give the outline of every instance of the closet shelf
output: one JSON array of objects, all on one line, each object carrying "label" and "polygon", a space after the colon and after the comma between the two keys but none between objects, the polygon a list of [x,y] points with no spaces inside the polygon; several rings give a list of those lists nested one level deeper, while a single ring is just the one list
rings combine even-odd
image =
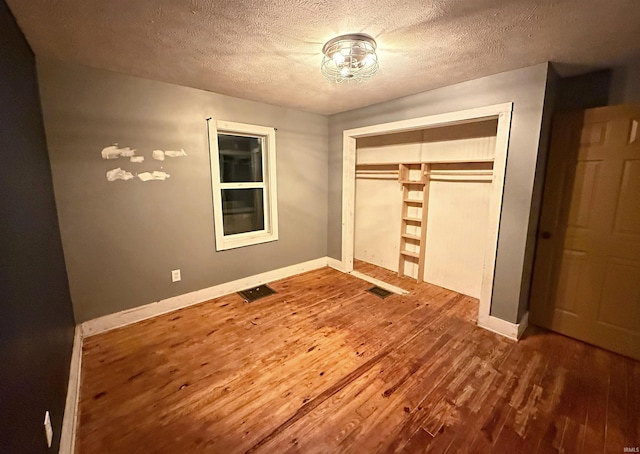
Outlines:
[{"label": "closet shelf", "polygon": [[356,166],[390,166],[402,164],[405,165],[434,164],[445,164],[468,163],[487,163],[494,162],[494,158],[478,158],[458,159],[454,158],[452,159],[429,160],[419,161],[414,161],[408,162],[404,161],[400,162],[377,162],[357,163]]},{"label": "closet shelf", "polygon": [[431,170],[427,172],[427,175],[493,175],[493,169],[476,169],[454,170],[442,170]]},{"label": "closet shelf", "polygon": [[415,252],[403,250],[404,251],[400,251],[400,254],[411,257],[416,258],[420,258],[420,254],[417,252]]},{"label": "closet shelf", "polygon": [[397,169],[393,170],[372,170],[366,169],[368,170],[362,169],[358,169],[357,168],[356,173],[361,174],[393,174],[397,175],[398,174],[398,170]]},{"label": "closet shelf", "polygon": [[[418,271],[416,281],[422,282],[424,274],[426,233],[429,185],[428,180],[425,176],[430,169],[429,165],[425,163],[412,164],[406,163],[400,163],[398,167],[398,180],[401,184],[402,190],[402,217],[400,237],[398,275],[404,276],[406,261],[410,259],[417,259]],[[420,217],[413,217],[409,215],[410,205],[416,205],[421,211]],[[420,233],[418,234],[408,232],[410,222],[416,223],[420,228]],[[419,171],[419,180],[414,180],[417,176],[416,171]],[[407,250],[407,248],[415,250]]]},{"label": "closet shelf", "polygon": [[486,181],[490,182],[494,179],[492,175],[465,175],[453,174],[451,175],[432,175],[429,177],[430,181]]}]

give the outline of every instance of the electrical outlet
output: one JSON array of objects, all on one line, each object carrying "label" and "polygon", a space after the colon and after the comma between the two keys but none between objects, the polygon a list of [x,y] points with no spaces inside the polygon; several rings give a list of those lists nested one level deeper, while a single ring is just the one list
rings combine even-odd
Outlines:
[{"label": "electrical outlet", "polygon": [[45,414],[44,425],[47,442],[48,447],[51,448],[52,443],[53,439],[53,431],[51,423],[49,411],[46,411]]},{"label": "electrical outlet", "polygon": [[172,282],[176,282],[181,281],[181,273],[180,269],[175,269],[177,270],[172,270],[171,274],[172,278]]}]

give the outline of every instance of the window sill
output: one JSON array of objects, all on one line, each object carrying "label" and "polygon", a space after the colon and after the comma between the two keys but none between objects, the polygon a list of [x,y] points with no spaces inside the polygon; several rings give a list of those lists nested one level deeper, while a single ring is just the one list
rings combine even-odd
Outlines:
[{"label": "window sill", "polygon": [[263,232],[259,233],[253,232],[248,232],[250,233],[223,237],[221,244],[216,244],[216,250],[221,251],[233,249],[270,242],[278,240],[278,236],[276,233],[268,232],[267,233]]}]

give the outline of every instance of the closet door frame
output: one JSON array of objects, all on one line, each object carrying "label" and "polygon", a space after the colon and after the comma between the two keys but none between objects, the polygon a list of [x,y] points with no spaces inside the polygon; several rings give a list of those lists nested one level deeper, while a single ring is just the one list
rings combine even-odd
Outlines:
[{"label": "closet door frame", "polygon": [[478,326],[517,340],[526,326],[526,322],[516,325],[490,315],[498,237],[503,195],[507,153],[509,142],[513,102],[489,106],[381,124],[346,130],[343,133],[343,170],[342,193],[342,249],[340,267],[346,273],[353,271],[354,249],[355,205],[356,139],[376,135],[464,124],[495,119],[498,121],[493,171],[494,177],[489,205],[489,228],[485,248],[483,273],[478,314]]}]

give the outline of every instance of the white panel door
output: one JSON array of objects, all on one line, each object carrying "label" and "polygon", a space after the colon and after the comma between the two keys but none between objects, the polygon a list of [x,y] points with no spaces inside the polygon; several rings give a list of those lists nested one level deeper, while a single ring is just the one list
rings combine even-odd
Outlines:
[{"label": "white panel door", "polygon": [[558,117],[554,123],[534,275],[530,317],[532,322],[562,333],[640,360],[640,106],[618,106],[594,109]]}]

